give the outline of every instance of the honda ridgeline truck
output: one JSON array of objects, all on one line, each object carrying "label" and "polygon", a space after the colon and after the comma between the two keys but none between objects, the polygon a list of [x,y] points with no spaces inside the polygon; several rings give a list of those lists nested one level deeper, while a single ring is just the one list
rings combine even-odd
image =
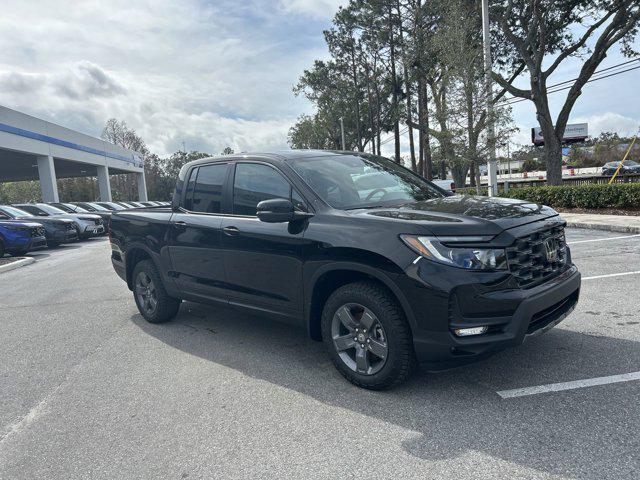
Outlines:
[{"label": "honda ridgeline truck", "polygon": [[142,317],[153,324],[168,321],[177,314],[182,300],[241,308],[261,313],[305,329],[313,340],[323,341],[336,368],[350,381],[363,388],[380,389],[402,382],[419,363],[434,371],[469,363],[523,342],[525,338],[555,326],[571,312],[578,301],[581,279],[564,238],[565,221],[551,208],[523,201],[450,194],[388,159],[362,153],[294,150],[281,153],[232,155],[193,161],[181,169],[171,207],[113,212],[110,234],[113,266],[132,292]]}]

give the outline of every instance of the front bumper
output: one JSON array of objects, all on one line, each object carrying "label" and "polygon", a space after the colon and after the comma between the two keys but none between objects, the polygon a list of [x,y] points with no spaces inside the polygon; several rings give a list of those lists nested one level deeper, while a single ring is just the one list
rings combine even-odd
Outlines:
[{"label": "front bumper", "polygon": [[[414,328],[414,346],[419,362],[430,370],[442,370],[474,362],[504,349],[522,344],[527,337],[546,331],[561,322],[574,309],[579,297],[581,276],[574,264],[569,266],[565,271],[544,283],[528,289],[517,288],[507,279],[497,277],[484,284],[468,285],[458,285],[446,291],[436,292],[430,296],[434,307],[425,311],[440,317],[436,320],[416,311],[416,299],[412,302],[413,313],[417,324]],[[476,326],[489,326],[487,333],[468,337],[457,337],[452,330],[456,328],[470,328]]]},{"label": "front bumper", "polygon": [[14,252],[27,251],[27,252],[45,248],[47,247],[47,242],[45,236],[40,236],[38,237],[31,237],[19,238],[12,244],[7,247],[7,251]]},{"label": "front bumper", "polygon": [[47,239],[50,242],[57,243],[61,244],[62,243],[72,242],[78,240],[78,234],[75,228],[67,230],[67,229],[62,230],[62,229],[54,231]]}]

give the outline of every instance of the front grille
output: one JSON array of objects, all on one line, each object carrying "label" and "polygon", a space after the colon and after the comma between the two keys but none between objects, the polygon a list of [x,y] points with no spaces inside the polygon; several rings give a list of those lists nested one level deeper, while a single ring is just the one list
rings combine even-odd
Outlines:
[{"label": "front grille", "polygon": [[101,218],[97,219],[95,219],[95,225],[102,225],[103,222]]},{"label": "front grille", "polygon": [[45,231],[44,227],[36,227],[32,229],[31,234],[32,237],[40,237],[45,236]]},{"label": "front grille", "polygon": [[522,287],[530,287],[546,281],[565,269],[567,261],[567,251],[564,230],[564,226],[558,226],[545,230],[535,232],[525,237],[518,238],[513,246],[507,248],[508,268]]},{"label": "front grille", "polygon": [[72,231],[71,230],[75,231],[75,225],[72,223],[66,225],[66,230]]}]

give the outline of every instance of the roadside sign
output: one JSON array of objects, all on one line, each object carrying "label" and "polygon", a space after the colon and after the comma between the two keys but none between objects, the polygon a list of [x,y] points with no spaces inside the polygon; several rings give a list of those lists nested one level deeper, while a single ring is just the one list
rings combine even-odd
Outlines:
[{"label": "roadside sign", "polygon": [[[563,143],[569,143],[580,142],[586,140],[588,136],[588,123],[581,123],[579,124],[569,124],[566,126],[563,138]],[[532,144],[536,145],[544,145],[544,138],[540,127],[535,127],[531,129]]]}]

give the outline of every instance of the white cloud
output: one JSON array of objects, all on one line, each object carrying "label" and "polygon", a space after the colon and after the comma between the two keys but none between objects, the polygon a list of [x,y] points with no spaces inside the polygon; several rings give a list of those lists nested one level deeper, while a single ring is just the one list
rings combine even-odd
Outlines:
[{"label": "white cloud", "polygon": [[304,15],[317,18],[323,18],[330,19],[337,11],[340,6],[343,6],[348,3],[348,0],[280,0],[280,4],[285,12]]},{"label": "white cloud", "polygon": [[[111,117],[122,119],[139,132],[157,154],[166,155],[181,147],[184,140],[187,147],[216,153],[228,145],[237,150],[252,150],[286,147],[286,133],[298,114],[311,109],[306,101],[294,97],[291,90],[304,68],[310,65],[318,52],[318,43],[294,42],[290,32],[282,28],[282,14],[260,0],[205,2],[201,0],[85,1],[76,3],[73,9],[63,8],[64,3],[46,0],[8,0],[3,5],[3,14],[0,18],[0,43],[4,47],[0,60],[0,104],[38,116],[93,135],[99,135],[106,120]],[[320,43],[322,26],[314,23],[317,33],[308,30],[309,19],[292,24],[289,28],[307,28],[300,35],[313,35]]]},{"label": "white cloud", "polygon": [[622,136],[631,136],[637,132],[640,125],[640,117],[632,118],[611,112],[606,112],[602,114],[583,117],[576,117],[572,119],[572,123],[588,123],[589,135],[592,137],[597,137],[603,132],[616,132]]}]

